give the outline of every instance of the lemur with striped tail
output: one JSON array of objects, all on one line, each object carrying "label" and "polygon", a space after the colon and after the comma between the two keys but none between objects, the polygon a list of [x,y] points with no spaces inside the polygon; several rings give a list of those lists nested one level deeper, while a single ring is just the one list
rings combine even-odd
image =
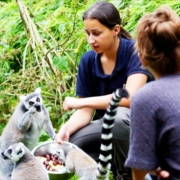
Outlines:
[{"label": "lemur with striped tail", "polygon": [[112,151],[112,129],[114,125],[114,120],[116,115],[117,109],[122,98],[128,98],[128,92],[124,89],[117,89],[113,94],[110,103],[109,107],[106,110],[105,114],[103,118],[103,122],[101,140],[100,153],[99,157],[99,161],[98,163],[83,151],[79,148],[75,146],[71,146],[63,147],[62,148],[57,150],[56,153],[58,153],[61,159],[63,159],[65,163],[68,172],[74,172],[78,175],[79,179],[80,180],[108,180],[109,172],[111,167]]}]

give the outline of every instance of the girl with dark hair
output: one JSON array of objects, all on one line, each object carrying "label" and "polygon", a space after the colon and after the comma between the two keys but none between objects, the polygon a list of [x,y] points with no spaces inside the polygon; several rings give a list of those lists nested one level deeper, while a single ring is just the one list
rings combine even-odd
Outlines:
[{"label": "girl with dark hair", "polygon": [[[105,2],[97,2],[88,9],[84,14],[82,18],[83,22],[86,19],[95,19],[99,21],[102,24],[108,28],[112,30],[116,25],[121,25],[121,19],[118,11],[114,6],[113,4]],[[128,32],[121,26],[121,29],[117,35],[118,35],[120,39],[120,37],[127,39],[132,39],[132,37],[129,32]]]},{"label": "girl with dark hair", "polygon": [[137,29],[137,40],[136,45],[142,65],[147,68],[154,76],[156,80],[142,87],[133,97],[131,101],[131,123],[130,148],[127,160],[126,161],[126,166],[132,168],[133,176],[133,180],[144,180],[145,175],[149,172],[155,171],[160,166],[166,173],[170,173],[168,179],[175,180],[180,179],[180,121],[180,18],[169,6],[162,6],[153,12],[145,15],[139,21]]},{"label": "girl with dark hair", "polygon": [[112,170],[114,174],[118,176],[117,179],[131,179],[131,170],[123,165],[127,156],[129,145],[130,103],[132,95],[148,81],[152,78],[151,74],[147,71],[141,68],[140,60],[134,50],[134,42],[131,38],[130,34],[121,27],[121,19],[118,11],[112,3],[101,1],[96,3],[85,12],[83,16],[84,27],[87,37],[88,42],[92,48],[92,50],[84,54],[81,59],[78,70],[76,89],[76,94],[81,98],[66,97],[63,104],[64,110],[77,109],[66,123],[61,128],[57,134],[55,140],[59,143],[63,143],[63,141],[70,141],[78,146],[97,161],[100,151],[100,146],[102,118],[109,103],[113,92],[118,88],[126,88],[131,96],[127,99],[124,99],[120,102],[113,129],[113,149]]}]

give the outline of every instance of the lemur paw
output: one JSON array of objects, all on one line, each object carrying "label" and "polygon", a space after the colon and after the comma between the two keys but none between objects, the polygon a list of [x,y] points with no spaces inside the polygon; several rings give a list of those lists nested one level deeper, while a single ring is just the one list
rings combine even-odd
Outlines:
[{"label": "lemur paw", "polygon": [[29,112],[30,114],[34,114],[36,112],[36,108],[34,106],[29,108]]}]

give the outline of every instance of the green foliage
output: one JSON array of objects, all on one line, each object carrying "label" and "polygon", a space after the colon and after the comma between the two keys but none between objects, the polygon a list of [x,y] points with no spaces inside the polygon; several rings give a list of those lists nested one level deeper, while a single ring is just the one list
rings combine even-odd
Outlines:
[{"label": "green foliage", "polygon": [[40,143],[46,141],[50,141],[51,139],[48,134],[44,131],[43,132],[42,130],[41,135],[39,139],[39,141]]},{"label": "green foliage", "polygon": [[[46,54],[40,44],[33,47],[33,38],[28,26],[22,19],[16,1],[12,1],[8,3],[0,2],[1,9],[0,14],[1,21],[0,28],[0,71],[0,93],[1,91],[0,104],[2,113],[0,117],[0,123],[7,122],[13,112],[14,102],[17,96],[34,91],[35,88],[40,86],[43,90],[42,93],[45,103],[50,109],[51,120],[52,120],[54,127],[58,129],[60,125],[66,121],[73,112],[64,112],[62,109],[62,103],[65,96],[70,95],[75,96],[75,83],[78,63],[82,54],[89,48],[86,41],[81,18],[82,14],[87,7],[94,2],[93,0],[89,1],[72,1],[52,0],[50,4],[48,0],[31,0],[33,1],[25,0],[24,3],[27,8],[32,21],[36,26],[40,37],[43,43],[43,47],[47,49]],[[46,62],[49,55],[52,57],[52,62]],[[3,104],[4,100],[6,96],[6,101],[10,103],[8,107],[7,104]],[[0,129],[1,130],[5,126],[1,126]],[[43,61],[44,57],[46,61]]]},{"label": "green foliage", "polygon": [[[109,180],[114,180],[112,173],[110,172],[109,176]],[[78,180],[78,176],[76,175],[74,176],[69,180]]]},{"label": "green foliage", "polygon": [[[42,87],[42,94],[45,104],[49,111],[54,128],[58,131],[59,127],[69,118],[74,111],[65,112],[62,108],[63,99],[67,96],[75,96],[75,89],[77,69],[80,58],[90,47],[87,43],[83,27],[82,16],[84,11],[97,0],[25,0],[23,1],[27,9],[30,19],[35,26],[35,31],[31,32],[32,24],[31,25],[22,20],[22,13],[20,17],[19,7],[16,1],[6,0],[0,0],[0,17],[1,21],[0,26],[0,107],[0,134],[11,116],[19,100],[18,99],[19,95],[28,93],[34,91],[36,87]],[[135,37],[136,26],[139,19],[143,14],[153,11],[161,5],[166,4],[170,6],[180,15],[180,1],[164,0],[106,0],[112,3],[119,9],[123,22],[123,26]],[[40,137],[40,141],[45,141],[50,139],[44,131]],[[109,179],[113,179],[111,173]],[[78,179],[75,175],[72,179]]]},{"label": "green foliage", "polygon": [[122,0],[121,4],[119,6],[121,16],[123,20],[123,25],[127,31],[128,30],[135,38],[135,32],[137,23],[141,16],[145,14],[153,11],[162,5],[168,5],[176,11],[179,16],[180,14],[180,1],[164,0],[150,0],[152,1],[146,0],[140,0],[136,1],[130,0]]}]

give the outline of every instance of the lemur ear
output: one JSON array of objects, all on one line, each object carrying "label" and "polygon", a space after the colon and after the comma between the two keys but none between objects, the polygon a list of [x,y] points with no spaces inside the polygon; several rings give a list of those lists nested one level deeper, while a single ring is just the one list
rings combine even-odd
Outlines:
[{"label": "lemur ear", "polygon": [[39,87],[40,88],[36,88],[34,92],[40,94],[41,92],[41,88]]},{"label": "lemur ear", "polygon": [[21,142],[19,142],[19,145],[25,145]]},{"label": "lemur ear", "polygon": [[26,98],[26,96],[24,95],[22,95],[19,97],[20,101],[24,101]]}]

